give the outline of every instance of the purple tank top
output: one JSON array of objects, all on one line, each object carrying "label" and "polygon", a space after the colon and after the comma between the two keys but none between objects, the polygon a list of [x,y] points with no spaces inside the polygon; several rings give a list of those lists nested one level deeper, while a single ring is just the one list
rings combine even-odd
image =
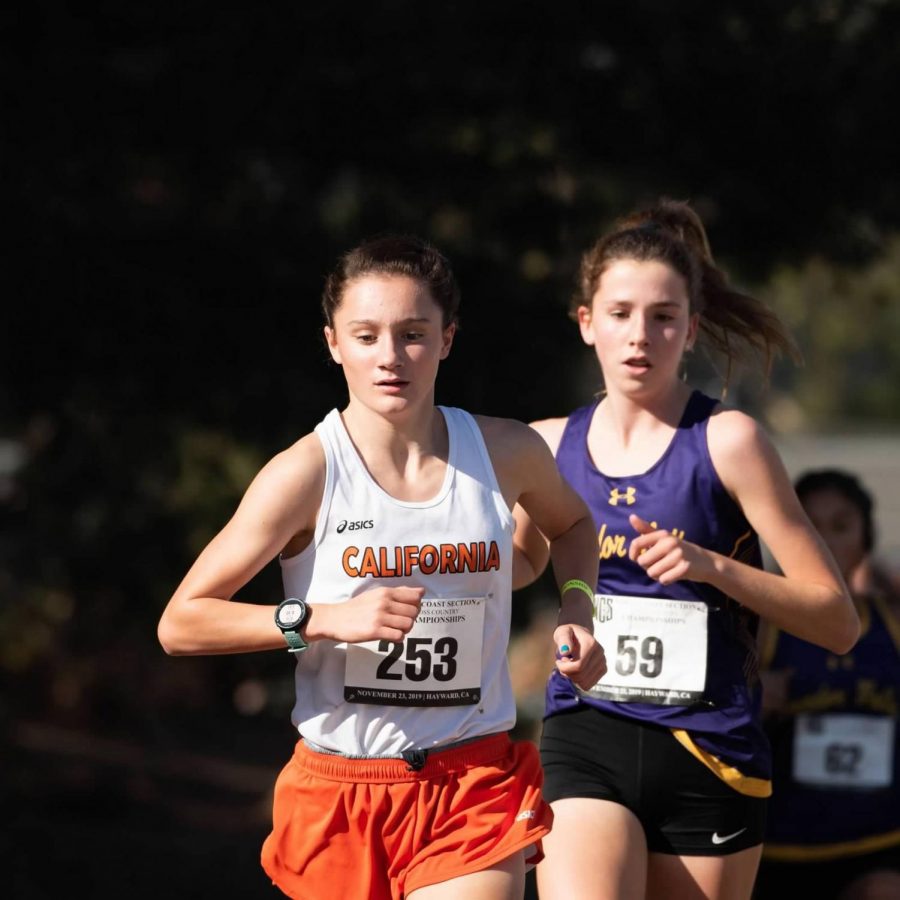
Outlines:
[{"label": "purple tank top", "polygon": [[[658,461],[648,471],[635,476],[608,477],[590,459],[587,448],[587,435],[597,403],[578,409],[569,416],[556,456],[561,472],[589,506],[597,529],[600,560],[597,590],[601,594],[703,601],[708,607],[706,684],[702,700],[687,706],[626,703],[590,697],[577,692],[570,681],[554,671],[547,685],[545,713],[547,717],[584,704],[621,716],[687,731],[696,745],[748,776],[769,780],[771,764],[769,746],[760,722],[760,690],[755,636],[758,622],[756,615],[710,585],[685,580],[663,587],[627,557],[627,547],[637,534],[627,519],[632,513],[695,544],[760,568],[762,564],[758,537],[735,502],[729,497],[713,466],[707,445],[707,423],[717,401],[696,391],[690,397],[671,443]],[[609,665],[614,665],[613,648],[605,648]]]},{"label": "purple tank top", "polygon": [[[806,859],[803,848],[837,845],[842,849],[833,856],[849,856],[869,847],[900,845],[900,620],[893,614],[886,596],[878,592],[860,602],[862,634],[852,651],[840,658],[820,647],[778,631],[770,668],[789,671],[786,700],[787,714],[773,717],[767,724],[774,752],[774,790],[767,827],[766,846],[778,847],[782,858]],[[858,741],[847,735],[830,738],[825,750],[824,770],[832,775],[817,783],[799,775],[794,752],[802,753],[795,741],[801,713],[809,717],[804,729],[824,728],[824,718],[854,715]],[[881,750],[887,756],[885,777],[873,784],[864,758],[875,753],[880,741],[865,735],[865,721],[882,722],[890,733],[880,738]]]}]

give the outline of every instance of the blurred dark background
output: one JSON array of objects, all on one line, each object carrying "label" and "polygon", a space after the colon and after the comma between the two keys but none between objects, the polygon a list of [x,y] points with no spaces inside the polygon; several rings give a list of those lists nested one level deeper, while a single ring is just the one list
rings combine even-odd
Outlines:
[{"label": "blurred dark background", "polygon": [[[565,313],[580,253],[613,218],[663,194],[691,201],[706,220],[716,258],[738,284],[765,297],[792,326],[807,359],[802,368],[778,364],[767,388],[758,376],[737,374],[727,399],[760,416],[778,437],[897,435],[900,414],[900,158],[895,121],[900,104],[900,3],[890,0],[615,2],[350,3],[44,2],[5,7],[2,22],[3,297],[0,404],[0,810],[4,896],[33,900],[82,891],[87,897],[272,897],[256,858],[267,829],[270,785],[291,751],[291,662],[284,653],[196,659],[167,659],[155,639],[158,614],[197,552],[227,519],[257,468],[345,400],[340,372],[326,361],[318,306],[322,281],[338,254],[373,232],[402,229],[429,237],[450,255],[463,288],[462,330],[438,380],[438,402],[525,420],[566,413],[600,386],[595,365]],[[551,602],[539,584],[515,598],[517,635]],[[279,598],[279,572],[273,564],[241,595],[263,603]],[[693,375],[715,392],[714,364],[701,362]]]}]

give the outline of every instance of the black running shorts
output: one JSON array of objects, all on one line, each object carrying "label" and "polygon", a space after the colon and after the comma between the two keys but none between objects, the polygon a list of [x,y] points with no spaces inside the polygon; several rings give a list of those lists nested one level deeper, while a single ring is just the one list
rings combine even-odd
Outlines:
[{"label": "black running shorts", "polygon": [[683,747],[666,728],[607,714],[590,706],[554,715],[544,721],[540,747],[545,776],[544,795],[549,802],[570,798],[597,798],[619,803],[631,810],[644,827],[649,851],[680,856],[723,856],[758,845],[763,841],[767,800],[738,793]]}]

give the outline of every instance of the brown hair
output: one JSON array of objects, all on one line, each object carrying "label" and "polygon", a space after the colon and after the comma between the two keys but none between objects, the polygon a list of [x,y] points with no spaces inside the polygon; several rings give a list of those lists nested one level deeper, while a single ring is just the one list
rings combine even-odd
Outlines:
[{"label": "brown hair", "polygon": [[457,321],[460,298],[458,286],[449,263],[445,256],[425,241],[415,236],[388,234],[370,238],[341,256],[334,270],[327,277],[322,297],[322,309],[326,324],[333,328],[335,313],[341,304],[344,292],[350,282],[369,275],[402,275],[420,282],[442,310],[443,327]]},{"label": "brown hair", "polygon": [[783,352],[795,361],[800,361],[800,353],[792,337],[773,310],[757,299],[732,287],[723,271],[716,266],[704,226],[696,212],[685,202],[663,198],[651,207],[639,210],[617,221],[609,233],[599,239],[582,258],[579,289],[574,298],[570,313],[574,319],[580,306],[590,307],[603,273],[613,262],[621,260],[658,261],[669,266],[685,278],[691,313],[700,313],[700,332],[707,342],[727,359],[725,382],[727,386],[735,359],[745,356],[747,351],[759,353],[764,358],[764,370],[768,375],[774,355]]}]

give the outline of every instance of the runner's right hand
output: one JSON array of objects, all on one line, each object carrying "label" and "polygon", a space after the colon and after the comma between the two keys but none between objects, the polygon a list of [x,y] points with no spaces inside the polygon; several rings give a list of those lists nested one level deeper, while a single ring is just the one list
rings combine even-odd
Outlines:
[{"label": "runner's right hand", "polygon": [[399,587],[376,587],[337,604],[317,604],[311,600],[312,613],[307,631],[308,638],[323,637],[339,642],[356,643],[372,640],[384,640],[399,643],[412,628],[419,613],[425,589],[421,587]]}]

